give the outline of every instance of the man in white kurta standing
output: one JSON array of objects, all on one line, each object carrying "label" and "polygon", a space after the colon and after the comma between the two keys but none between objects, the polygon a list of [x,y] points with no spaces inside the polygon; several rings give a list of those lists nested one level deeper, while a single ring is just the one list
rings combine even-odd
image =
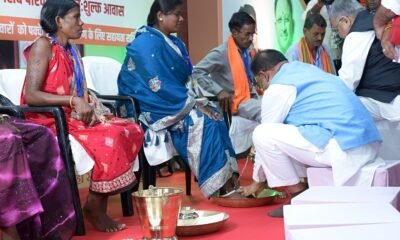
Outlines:
[{"label": "man in white kurta standing", "polygon": [[[375,165],[381,139],[373,121],[370,115],[358,98],[338,77],[327,73],[314,66],[296,61],[289,63],[283,54],[275,50],[264,50],[255,56],[251,66],[252,73],[257,76],[257,82],[265,91],[262,101],[261,124],[254,130],[253,140],[257,153],[255,159],[252,184],[241,188],[242,194],[247,196],[262,190],[266,179],[270,187],[286,187],[286,191],[293,196],[305,190],[306,186],[301,181],[297,170],[299,166],[332,167],[334,185],[355,185],[360,178],[360,169],[367,164]],[[272,217],[283,217],[283,207],[267,213]],[[370,172],[369,176],[362,176],[368,178],[371,184],[374,172]]]}]

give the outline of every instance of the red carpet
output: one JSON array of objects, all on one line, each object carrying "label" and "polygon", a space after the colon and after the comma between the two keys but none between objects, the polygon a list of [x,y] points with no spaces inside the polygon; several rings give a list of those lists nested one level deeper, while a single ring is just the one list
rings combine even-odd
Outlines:
[{"label": "red carpet", "polygon": [[[190,239],[195,240],[200,239],[204,240],[219,239],[235,240],[244,239],[260,239],[281,240],[285,239],[284,234],[283,219],[271,218],[267,216],[267,212],[279,206],[279,204],[275,204],[267,206],[254,208],[227,208],[216,205],[202,195],[196,183],[192,180],[192,196],[184,196],[183,206],[190,206],[199,210],[209,210],[222,211],[228,213],[230,217],[222,228],[217,232],[205,235],[190,237],[177,237],[181,240]],[[138,218],[136,215],[132,217],[122,217],[119,195],[109,199],[109,214],[114,218],[122,222],[127,224],[127,229],[116,233],[103,233],[95,231],[89,223],[86,223],[87,236],[79,237],[74,237],[73,240],[82,240],[80,239],[95,240],[128,240],[141,239],[142,236]],[[157,178],[157,186],[161,186],[178,187],[184,189],[185,180],[183,172],[175,172],[171,177]],[[251,177],[252,165],[249,164],[245,172],[241,178],[242,185],[251,182]],[[83,189],[81,196],[84,200],[88,191]],[[239,160],[239,168],[243,167],[245,160]]]}]

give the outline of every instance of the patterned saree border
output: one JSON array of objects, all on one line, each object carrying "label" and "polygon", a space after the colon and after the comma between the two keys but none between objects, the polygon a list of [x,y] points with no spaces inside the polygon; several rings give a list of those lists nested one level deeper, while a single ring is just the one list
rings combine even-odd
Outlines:
[{"label": "patterned saree border", "polygon": [[89,189],[94,192],[101,193],[110,193],[115,192],[120,189],[122,189],[128,186],[133,183],[136,179],[134,172],[130,168],[128,171],[121,175],[109,181],[93,181],[92,179]]}]

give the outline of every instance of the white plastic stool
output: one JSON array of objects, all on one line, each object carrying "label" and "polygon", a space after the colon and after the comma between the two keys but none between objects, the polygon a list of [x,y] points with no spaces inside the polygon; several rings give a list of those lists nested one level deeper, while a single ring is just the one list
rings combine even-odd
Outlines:
[{"label": "white plastic stool", "polygon": [[[376,170],[372,185],[375,186],[400,186],[400,160],[385,160],[386,165],[380,167]],[[317,186],[333,186],[333,177],[331,168],[322,168],[308,167],[307,172],[308,183],[310,187]]]},{"label": "white plastic stool", "polygon": [[400,210],[400,187],[373,187],[351,186],[342,187],[326,186],[316,186],[309,189],[298,195],[291,200],[291,205],[310,204],[320,204],[343,203],[343,204],[350,203],[371,203],[390,204],[397,209]]},{"label": "white plastic stool", "polygon": [[399,239],[399,235],[400,223],[386,223],[382,224],[370,224],[366,225],[346,226],[338,226],[326,228],[321,228],[299,229],[288,230],[286,237],[286,240],[350,240],[395,240]]},{"label": "white plastic stool", "polygon": [[[400,214],[394,207],[389,204],[375,203],[353,203],[349,204],[315,204],[293,205],[284,205],[284,221],[285,231],[296,229],[305,229],[327,227],[350,226],[369,224],[396,223],[400,223]],[[321,237],[320,239],[325,239]]]}]

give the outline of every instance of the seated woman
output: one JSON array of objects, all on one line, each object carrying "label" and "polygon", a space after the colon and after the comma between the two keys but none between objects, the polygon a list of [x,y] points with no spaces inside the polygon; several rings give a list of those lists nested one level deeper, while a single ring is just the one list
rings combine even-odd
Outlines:
[{"label": "seated woman", "polygon": [[[183,20],[182,13],[182,0],[155,0],[151,7],[146,26],[141,27],[137,32],[135,40],[127,46],[127,54],[118,79],[119,94],[131,96],[138,100],[141,111],[140,119],[147,127],[145,145],[152,143],[159,144],[171,141],[182,159],[188,164],[197,178],[201,191],[208,197],[219,191],[222,196],[243,197],[234,190],[238,183],[238,170],[234,152],[225,123],[223,122],[219,113],[208,104],[206,99],[199,99],[192,87],[194,83],[191,80],[192,66],[186,49],[182,41],[171,33],[177,32],[180,25]],[[156,141],[149,139],[154,133],[161,133],[156,135]],[[128,112],[133,110],[127,107]]]},{"label": "seated woman", "polygon": [[3,240],[18,239],[34,240],[39,239],[70,239],[75,231],[76,225],[76,218],[72,198],[72,192],[60,154],[58,144],[50,130],[45,127],[4,115],[0,115],[0,174],[1,178],[0,185],[0,228],[3,232]]},{"label": "seated woman", "polygon": [[[41,18],[40,22],[43,29],[48,35],[37,39],[24,52],[28,62],[26,79],[22,95],[21,102],[36,106],[55,105],[63,106],[67,119],[69,132],[80,144],[94,162],[92,172],[88,198],[84,208],[84,214],[98,231],[120,231],[125,225],[114,221],[106,215],[108,196],[130,189],[135,183],[135,176],[132,170],[135,158],[143,142],[143,131],[140,126],[128,121],[112,117],[100,103],[95,98],[88,95],[81,58],[78,51],[68,40],[77,39],[81,36],[83,23],[80,18],[80,7],[74,0],[48,0],[43,6],[41,13]],[[54,120],[46,114],[31,114],[28,118],[32,121],[49,127],[55,132]],[[88,156],[87,161],[91,161]]]}]

